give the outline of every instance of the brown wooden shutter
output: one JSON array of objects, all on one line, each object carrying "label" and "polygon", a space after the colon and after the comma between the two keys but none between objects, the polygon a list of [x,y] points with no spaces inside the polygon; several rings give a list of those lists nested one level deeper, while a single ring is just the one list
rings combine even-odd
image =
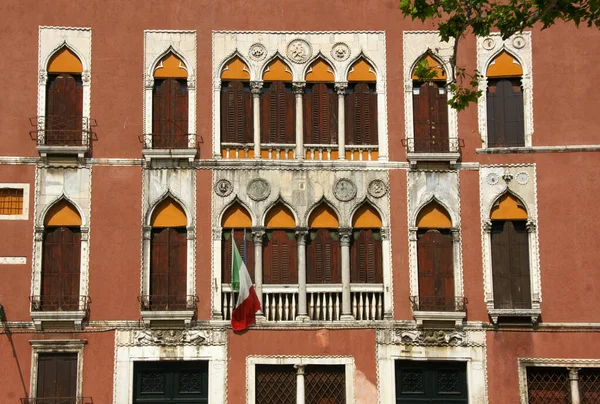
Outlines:
[{"label": "brown wooden shutter", "polygon": [[341,276],[340,245],[339,240],[333,238],[332,235],[333,230],[326,229],[310,230],[309,239],[306,246],[307,256],[307,283],[311,284],[332,283],[341,283]]},{"label": "brown wooden shutter", "polygon": [[[255,267],[254,252],[254,243],[252,237],[251,229],[246,229],[246,251],[244,251],[244,229],[235,229],[234,233],[237,246],[241,256],[246,259],[246,266],[253,282],[254,282],[254,271]],[[222,283],[227,284],[231,283],[232,259],[231,228],[223,231],[222,264]]]},{"label": "brown wooden shutter", "polygon": [[298,284],[297,263],[297,243],[293,231],[283,230],[269,230],[267,238],[263,243],[263,283],[268,284]]},{"label": "brown wooden shutter", "polygon": [[152,229],[151,248],[150,283],[150,295],[154,298],[159,298],[158,303],[160,301],[165,302],[169,292],[168,288],[169,258],[169,242],[170,228],[163,228],[161,229]]},{"label": "brown wooden shutter", "polygon": [[187,233],[185,228],[169,228],[169,262],[168,285],[168,296],[173,296],[169,303],[172,301],[178,306],[172,309],[184,309],[187,298]]},{"label": "brown wooden shutter", "polygon": [[354,231],[353,240],[350,251],[351,259],[351,283],[383,283],[382,264],[382,254],[381,239],[379,230],[371,229],[363,229]]},{"label": "brown wooden shutter", "polygon": [[303,110],[304,116],[304,142],[307,144],[337,144],[337,130],[338,120],[337,116],[338,100],[337,95],[333,90],[331,86],[325,83],[316,83],[307,88],[303,98],[304,106]]},{"label": "brown wooden shutter", "polygon": [[378,145],[377,122],[377,94],[375,93],[373,84],[365,83],[357,83],[346,96],[345,100],[346,134],[346,144],[353,145]]},{"label": "brown wooden shutter", "polygon": [[266,91],[261,94],[261,143],[295,144],[295,108],[294,95],[291,91],[291,87],[287,84],[282,82],[272,82]]},{"label": "brown wooden shutter", "polygon": [[252,97],[248,83],[237,81],[228,82],[223,84],[221,96],[221,138],[222,142],[231,143],[253,143],[253,126]]},{"label": "brown wooden shutter", "polygon": [[182,79],[167,78],[167,79],[156,79],[153,94],[153,147],[160,148],[186,148],[188,144],[188,97],[187,84],[186,80]]},{"label": "brown wooden shutter", "polygon": [[426,231],[421,231],[418,236],[417,247],[418,261],[419,295],[421,309],[428,309],[428,306],[432,306],[439,310],[449,310],[454,308],[454,283],[453,260],[453,242],[450,234],[444,234],[438,230],[431,229]]},{"label": "brown wooden shutter", "polygon": [[524,221],[494,221],[492,227],[492,266],[495,309],[531,309],[530,279],[528,235]]},{"label": "brown wooden shutter", "polygon": [[187,240],[185,228],[164,228],[162,229],[153,229],[151,243],[150,287],[151,303],[154,310],[184,310],[187,297]]},{"label": "brown wooden shutter", "polygon": [[42,303],[45,309],[54,310],[78,310],[79,301],[81,236],[79,228],[59,227],[47,229],[44,236],[42,279]]},{"label": "brown wooden shutter", "polygon": [[40,353],[38,357],[37,370],[37,377],[36,396],[38,399],[49,398],[69,398],[77,396],[77,353]]},{"label": "brown wooden shutter", "polygon": [[448,112],[446,88],[443,83],[430,82],[424,83],[415,82],[413,85],[413,105],[414,139],[414,152],[438,153],[449,151],[448,116]]},{"label": "brown wooden shutter", "polygon": [[513,79],[490,79],[488,83],[488,87],[486,95],[487,103],[488,147],[515,147],[524,146],[524,118],[523,95],[519,78]]},{"label": "brown wooden shutter", "polygon": [[51,145],[81,145],[82,141],[82,130],[83,90],[81,76],[64,73],[57,75],[50,75],[48,81],[46,92],[46,144]]}]

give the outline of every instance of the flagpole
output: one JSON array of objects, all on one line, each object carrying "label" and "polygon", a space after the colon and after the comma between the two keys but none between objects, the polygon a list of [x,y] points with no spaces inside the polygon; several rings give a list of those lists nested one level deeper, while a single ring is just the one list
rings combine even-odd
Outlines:
[{"label": "flagpole", "polygon": [[246,228],[244,228],[243,238],[244,244],[243,243],[244,251],[244,263],[247,267],[247,250],[246,233]]}]

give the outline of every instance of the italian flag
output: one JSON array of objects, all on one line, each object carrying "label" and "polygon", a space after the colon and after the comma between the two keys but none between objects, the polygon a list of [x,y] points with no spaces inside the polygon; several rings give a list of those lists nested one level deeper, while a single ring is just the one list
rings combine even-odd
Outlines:
[{"label": "italian flag", "polygon": [[232,314],[231,323],[234,331],[241,331],[247,329],[251,324],[255,323],[255,313],[261,310],[261,305],[256,293],[250,276],[246,266],[240,254],[232,234],[232,289],[239,292],[235,308]]}]

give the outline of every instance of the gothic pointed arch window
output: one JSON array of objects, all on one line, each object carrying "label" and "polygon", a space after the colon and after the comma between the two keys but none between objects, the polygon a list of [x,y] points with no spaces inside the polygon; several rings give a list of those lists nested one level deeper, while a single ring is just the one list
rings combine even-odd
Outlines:
[{"label": "gothic pointed arch window", "polygon": [[377,76],[373,67],[365,58],[359,58],[351,67],[347,76],[348,84],[347,94],[345,100],[345,142],[349,150],[350,155],[353,151],[353,146],[373,145],[378,145],[378,111],[376,87]]},{"label": "gothic pointed arch window", "polygon": [[313,210],[309,218],[309,230],[306,249],[307,284],[324,284],[341,283],[341,260],[340,253],[341,249],[339,231],[339,222],[336,214],[331,207],[324,203],[322,203]]},{"label": "gothic pointed arch window", "polygon": [[309,147],[312,145],[329,145],[337,147],[338,137],[338,97],[334,89],[334,74],[333,69],[324,59],[320,58],[310,64],[305,77],[306,85],[303,98],[304,130],[304,143]]},{"label": "gothic pointed arch window", "polygon": [[184,310],[188,307],[187,284],[187,217],[181,206],[171,198],[167,198],[155,207],[151,217],[150,268],[149,296],[143,303],[144,310],[159,311],[173,311]]},{"label": "gothic pointed arch window", "polygon": [[244,146],[250,146],[253,142],[253,120],[252,97],[250,89],[250,75],[248,66],[237,55],[225,63],[221,73],[221,143],[223,149],[232,148],[244,148]]},{"label": "gothic pointed arch window", "polygon": [[[412,73],[413,87],[414,153],[443,153],[449,151],[448,105],[447,104],[446,73],[441,63],[429,54],[425,54],[417,63]],[[424,82],[418,75],[418,69],[428,70],[430,78]]]},{"label": "gothic pointed arch window", "polygon": [[383,283],[382,235],[381,234],[382,221],[378,213],[370,204],[367,203],[358,208],[353,217],[352,224],[353,229],[352,234],[350,250],[350,279],[351,283]]},{"label": "gothic pointed arch window", "polygon": [[187,80],[188,74],[186,64],[174,53],[170,52],[159,61],[154,70],[154,85],[152,95],[152,148],[187,148],[189,132],[188,127],[188,95]]},{"label": "gothic pointed arch window", "polygon": [[292,75],[291,70],[280,58],[276,58],[269,63],[263,74],[263,79],[264,83],[261,95],[261,103],[260,107],[261,115],[261,143],[266,144],[295,144],[295,99],[292,89]]},{"label": "gothic pointed arch window", "polygon": [[48,78],[46,86],[45,144],[51,146],[72,146],[81,145],[83,141],[83,85],[82,78],[83,66],[81,61],[68,47],[64,46],[56,52],[50,59],[47,66]]},{"label": "gothic pointed arch window", "polygon": [[294,217],[290,210],[282,203],[278,203],[268,211],[265,220],[266,234],[266,238],[263,242],[263,284],[298,284],[297,256],[297,243],[295,235],[295,229],[296,225]]},{"label": "gothic pointed arch window", "polygon": [[433,201],[419,211],[416,223],[417,229],[418,289],[419,297],[413,303],[418,311],[453,311],[457,310],[455,299],[454,261],[453,252],[452,222],[448,213],[439,203]]},{"label": "gothic pointed arch window", "polygon": [[255,267],[254,254],[254,246],[252,230],[252,220],[247,210],[240,204],[236,202],[225,211],[222,218],[222,226],[223,230],[222,237],[222,283],[227,284],[231,284],[232,272],[232,248],[234,242],[244,262],[253,281],[254,281],[254,271]]},{"label": "gothic pointed arch window", "polygon": [[517,59],[506,51],[501,51],[489,64],[486,72],[487,80],[486,100],[487,106],[487,137],[488,147],[514,147],[525,146],[523,91],[521,81],[523,74],[523,70]]},{"label": "gothic pointed arch window", "polygon": [[70,203],[63,199],[52,206],[46,215],[44,222],[44,227],[42,255],[41,293],[39,297],[34,296],[32,304],[36,310],[45,311],[76,311],[80,309],[80,283],[81,261],[81,228],[82,220],[76,208]]},{"label": "gothic pointed arch window", "polygon": [[529,255],[529,236],[527,226],[528,213],[522,203],[510,193],[506,193],[498,199],[492,208],[490,216],[491,222],[491,247],[494,309],[532,309]]}]

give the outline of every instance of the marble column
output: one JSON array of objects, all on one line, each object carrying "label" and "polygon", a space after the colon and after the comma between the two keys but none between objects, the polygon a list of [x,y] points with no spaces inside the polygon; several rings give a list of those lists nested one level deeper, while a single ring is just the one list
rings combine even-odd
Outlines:
[{"label": "marble column", "polygon": [[298,280],[298,312],[296,317],[296,321],[308,321],[309,319],[307,308],[307,299],[306,276],[306,238],[309,230],[305,228],[299,228],[296,230],[297,244]]},{"label": "marble column", "polygon": [[345,95],[348,84],[347,82],[336,82],[335,85],[335,89],[338,95],[338,160],[345,160]]},{"label": "marble column", "polygon": [[580,404],[579,383],[579,379],[578,374],[579,368],[569,368],[569,376],[571,395],[571,404]]},{"label": "marble column", "polygon": [[295,158],[300,160],[304,159],[303,129],[303,95],[306,82],[293,82],[293,91],[295,95],[295,133],[296,143]]},{"label": "marble column", "polygon": [[253,129],[254,151],[254,159],[261,159],[260,136],[260,95],[262,91],[263,83],[262,81],[251,81],[250,84],[252,96],[253,104]]},{"label": "marble column", "polygon": [[305,404],[305,365],[294,365],[297,371],[297,392],[296,390],[297,395],[296,404]]},{"label": "marble column", "polygon": [[342,301],[342,308],[340,320],[345,321],[353,321],[354,319],[351,310],[350,274],[350,241],[352,232],[351,229],[340,229],[341,259]]},{"label": "marble column", "polygon": [[254,272],[254,283],[255,291],[259,300],[261,303],[261,310],[257,313],[257,317],[264,317],[262,306],[263,302],[262,293],[262,253],[263,241],[265,234],[265,229],[261,227],[253,227],[252,230],[254,246],[254,265],[255,263]]}]

